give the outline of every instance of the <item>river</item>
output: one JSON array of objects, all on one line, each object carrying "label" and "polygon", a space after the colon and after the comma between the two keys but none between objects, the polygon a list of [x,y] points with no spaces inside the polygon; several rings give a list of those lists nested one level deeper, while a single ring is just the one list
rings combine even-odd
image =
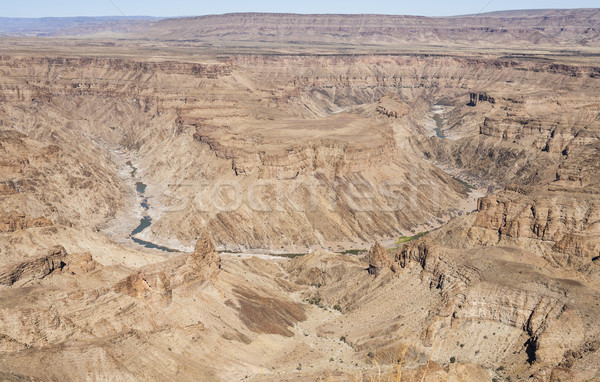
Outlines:
[{"label": "river", "polygon": [[[147,197],[145,195],[147,185],[140,181],[136,181],[136,191],[141,198],[140,206],[143,212],[143,215],[138,226],[131,232],[129,236],[131,240],[137,244],[148,248],[155,249],[167,252],[178,252],[178,251],[167,247],[137,238],[135,235],[139,234],[152,224],[152,219],[148,214],[149,206]],[[131,168],[130,174],[132,178],[136,178],[137,169],[130,160],[125,163]]]},{"label": "river", "polygon": [[435,120],[436,124],[437,127],[435,128],[436,136],[440,138],[446,138],[442,131],[443,125],[443,121],[441,116],[439,113],[435,113],[432,118]]}]

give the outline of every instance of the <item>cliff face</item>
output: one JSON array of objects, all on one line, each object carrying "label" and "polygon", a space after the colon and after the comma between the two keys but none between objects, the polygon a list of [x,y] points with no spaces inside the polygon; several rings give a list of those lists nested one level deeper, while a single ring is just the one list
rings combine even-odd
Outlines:
[{"label": "cliff face", "polygon": [[437,246],[426,240],[407,245],[398,252],[392,267],[397,272],[416,263],[431,276],[431,286],[439,289],[447,304],[443,310],[443,317],[455,319],[496,321],[522,329],[532,336],[540,336],[548,323],[543,321],[559,317],[565,307],[565,301],[562,295],[553,291],[544,291],[543,286],[529,287],[529,290],[519,288],[517,280],[505,284],[485,275],[489,270],[484,263],[498,259],[486,259],[476,258],[494,255],[500,257],[502,252],[495,250],[483,250],[479,253],[472,251],[460,254],[456,250]]},{"label": "cliff face", "polygon": [[[511,139],[504,131],[503,140],[513,139],[515,143],[526,146],[527,150],[541,153],[547,160],[552,158],[550,163],[532,163],[538,176],[535,182],[519,180],[495,195],[489,195],[479,201],[477,218],[470,232],[471,237],[486,245],[515,241],[529,241],[530,245],[536,242],[552,248],[540,252],[553,263],[577,267],[588,266],[598,255],[598,215],[597,188],[599,184],[597,161],[591,160],[598,154],[598,136],[600,129],[597,106],[593,103],[577,109],[578,112],[566,117],[567,110],[560,114],[548,113],[531,122],[510,122],[517,130],[512,130],[514,134]],[[551,109],[545,101],[539,101],[542,111]],[[487,125],[494,125],[486,119],[481,131],[485,133]],[[530,129],[532,123],[539,124],[538,128]],[[492,132],[491,136],[501,137]]]},{"label": "cliff face", "polygon": [[39,37],[62,36],[95,38],[96,46],[102,46],[103,39],[111,38],[163,41],[171,45],[210,41],[211,45],[243,41],[248,42],[307,43],[329,45],[333,43],[344,45],[360,44],[367,45],[418,44],[422,45],[505,46],[581,46],[586,47],[598,45],[598,33],[595,27],[599,12],[595,9],[545,9],[486,13],[473,15],[434,18],[417,16],[320,14],[307,15],[301,14],[244,13],[165,19],[146,17],[49,18],[35,19],[1,18],[0,23],[0,33],[11,36],[35,36]]},{"label": "cliff face", "polygon": [[[0,123],[49,146],[44,153],[51,161],[69,160],[73,143],[83,135],[86,146],[75,155],[91,158],[98,153],[107,165],[111,155],[107,148],[138,150],[140,171],[152,190],[151,203],[160,208],[153,212],[154,224],[144,237],[189,248],[192,239],[207,227],[220,248],[304,248],[316,244],[361,243],[373,235],[387,239],[415,230],[418,225],[433,227],[459,211],[466,189],[431,163],[432,159],[460,170],[465,178],[477,178],[503,185],[515,180],[529,182],[555,171],[564,179],[580,176],[566,167],[558,169],[562,156],[595,140],[597,109],[588,92],[594,85],[593,68],[525,63],[508,60],[437,57],[357,57],[231,56],[220,63],[155,62],[94,58],[29,58],[4,56],[0,62],[7,75],[0,92],[4,100]],[[16,213],[46,217],[56,224],[89,224],[100,229],[116,211],[117,201],[103,202],[125,192],[110,165],[92,166],[104,181],[95,183],[96,176],[68,177],[69,187],[80,183],[79,192],[97,207],[62,220],[42,207]],[[424,122],[430,107],[438,99],[450,104],[447,132],[459,139],[431,140]],[[5,173],[20,174],[35,160],[30,154],[8,157],[4,163]],[[280,223],[281,231],[263,225],[264,217]],[[578,112],[567,120],[560,116],[575,105]],[[571,94],[552,93],[555,86],[573,90]],[[476,94],[477,106],[467,107],[471,93]],[[14,183],[19,177],[11,175],[5,181]],[[46,126],[63,126],[50,133]],[[582,78],[590,79],[577,90]],[[526,94],[519,88],[536,89]],[[539,80],[551,85],[539,86]]]},{"label": "cliff face", "polygon": [[216,278],[221,267],[221,260],[212,243],[208,237],[202,237],[196,244],[194,252],[189,255],[184,255],[170,261],[141,268],[116,284],[113,289],[119,293],[123,293],[136,298],[154,298],[171,300],[174,289],[186,287],[190,285],[211,281]]},{"label": "cliff face", "polygon": [[[158,48],[147,40],[121,41],[88,41],[65,39],[57,49],[47,41],[21,40],[17,54],[11,39],[0,39],[0,49],[12,50],[0,59],[0,380],[7,375],[57,380],[113,379],[124,380],[163,380],[320,379],[333,370],[343,380],[357,379],[376,362],[402,368],[405,379],[456,380],[591,380],[599,373],[599,233],[600,71],[594,62],[596,42],[592,28],[597,11],[530,13],[513,28],[503,27],[504,15],[458,18],[459,26],[418,18],[303,16],[234,15],[181,20],[181,36],[198,37],[199,41],[169,41]],[[498,44],[518,39],[525,45],[576,41],[586,47],[550,48],[548,53],[498,52]],[[393,36],[413,28],[433,45],[418,45],[417,53],[388,54],[404,46]],[[164,253],[132,243],[131,234],[143,214],[150,225],[136,237],[190,253]],[[331,32],[336,25],[348,37],[329,35],[321,41],[345,41],[344,53],[326,44],[323,56],[302,42]],[[465,37],[460,53],[439,50],[450,35]],[[306,254],[293,259],[264,256],[267,251]],[[171,20],[154,31],[168,38],[174,32]],[[472,54],[479,41],[496,44],[495,49]],[[277,40],[284,34],[300,43],[282,49]],[[226,44],[249,54],[220,54]],[[383,48],[362,43],[370,39],[394,43]],[[266,33],[263,42],[240,43]],[[355,20],[365,21],[363,32],[356,31]],[[352,248],[356,255],[328,252]],[[568,22],[580,13],[591,18]],[[241,252],[219,254],[216,249]]]},{"label": "cliff face", "polygon": [[[399,276],[412,267],[422,269],[432,287],[440,292],[444,306],[431,315],[431,324],[422,336],[431,343],[441,336],[447,339],[460,322],[490,321],[504,323],[519,331],[535,378],[554,378],[583,379],[596,356],[584,350],[596,341],[599,333],[588,320],[596,314],[590,304],[598,275],[599,234],[598,229],[599,214],[597,198],[599,184],[597,161],[592,160],[598,153],[598,111],[595,98],[588,104],[585,95],[574,92],[539,100],[530,94],[512,98],[501,91],[494,94],[495,103],[458,106],[449,115],[449,122],[457,132],[464,132],[468,126],[477,133],[470,138],[480,143],[468,148],[460,133],[450,147],[430,146],[432,157],[452,159],[447,152],[464,155],[456,163],[463,167],[463,174],[480,173],[498,182],[496,192],[479,199],[477,209],[473,214],[457,219],[421,240],[409,244],[397,252],[392,269]],[[478,109],[483,113],[475,120],[458,110]],[[565,105],[580,99],[581,106],[570,112]],[[495,117],[499,114],[505,115],[507,123],[500,123]],[[578,363],[573,363],[572,351],[580,356]],[[484,163],[494,166],[484,170]],[[563,110],[560,116],[555,109]]]},{"label": "cliff face", "polygon": [[[441,294],[442,304],[429,317],[430,324],[423,333],[423,340],[431,346],[434,340],[452,338],[452,332],[461,327],[477,326],[483,322],[494,322],[513,327],[524,343],[523,353],[527,353],[527,362],[537,365],[536,369],[542,370],[549,365],[555,365],[568,357],[569,349],[582,347],[589,338],[595,338],[597,332],[584,334],[584,325],[581,320],[588,308],[585,300],[576,297],[581,290],[592,287],[582,280],[576,272],[554,271],[562,276],[549,277],[542,269],[543,261],[530,252],[514,247],[492,247],[460,249],[435,244],[430,240],[422,239],[397,251],[392,269],[399,278],[409,269],[416,266],[421,269],[432,290],[436,290]],[[433,238],[436,242],[451,230]],[[488,338],[489,333],[483,337]]]},{"label": "cliff face", "polygon": [[479,94],[477,93],[470,93],[470,100],[468,104],[468,106],[475,106],[480,102],[488,102],[494,104],[495,102],[495,98],[488,95],[484,93]]},{"label": "cliff face", "polygon": [[[0,267],[0,288],[6,301],[0,309],[2,326],[0,340],[1,363],[2,370],[11,370],[13,377],[27,375],[40,379],[79,379],[90,373],[107,378],[137,378],[138,374],[160,379],[176,374],[185,374],[185,378],[237,378],[238,371],[221,372],[224,352],[228,353],[226,363],[234,369],[242,363],[252,362],[258,349],[264,345],[264,339],[273,344],[284,335],[292,343],[302,346],[295,326],[306,320],[306,305],[285,298],[285,293],[299,288],[289,283],[282,290],[281,279],[273,273],[273,264],[267,260],[250,259],[248,263],[226,262],[226,271],[221,270],[221,259],[208,237],[203,237],[197,241],[194,253],[173,255],[166,260],[134,269],[106,266],[97,263],[89,253],[69,254],[60,246],[50,249],[48,253],[32,260]],[[134,357],[133,365],[128,360],[132,354],[163,354],[166,360],[185,348],[194,350],[174,363],[172,368],[147,362],[144,357]],[[280,351],[270,349],[263,361],[265,365],[279,362]],[[113,354],[101,365],[92,361],[96,355]],[[19,351],[28,352],[27,366],[20,361]],[[16,304],[23,292],[40,298],[27,298]],[[213,345],[219,347],[219,356],[207,363],[214,353]],[[243,275],[253,273],[253,281],[245,280]],[[66,342],[71,344],[66,352],[61,351]],[[95,354],[89,361],[84,354]],[[199,356],[202,361],[191,361]],[[51,365],[43,366],[50,359]]]},{"label": "cliff face", "polygon": [[593,44],[597,43],[598,33],[594,28],[598,10],[590,9],[584,10],[545,10],[536,14],[527,14],[528,11],[508,13],[493,13],[468,16],[427,18],[428,17],[372,15],[311,15],[244,13],[208,16],[178,19],[162,20],[152,25],[145,33],[159,39],[191,40],[196,39],[215,39],[256,41],[342,43],[383,44],[400,43],[430,43],[487,45],[493,43],[501,43],[507,45]]},{"label": "cliff face", "polygon": [[11,286],[18,282],[25,283],[37,279],[42,279],[56,270],[62,270],[66,265],[66,252],[64,248],[58,246],[49,250],[47,255],[39,257],[33,260],[18,263],[2,267],[0,271],[0,285],[7,286]]},{"label": "cliff face", "polygon": [[[181,131],[192,130],[194,139],[218,157],[219,172],[229,175],[238,185],[238,197],[259,181],[276,179],[283,182],[306,182],[313,188],[313,177],[330,184],[332,179],[363,179],[375,185],[392,180],[379,171],[407,174],[396,178],[407,188],[401,193],[403,200],[418,200],[420,221],[428,221],[428,197],[408,190],[416,184],[432,185],[438,182],[425,175],[429,170],[408,174],[401,170],[408,163],[421,163],[411,155],[415,150],[414,140],[426,131],[421,122],[428,109],[423,100],[444,99],[453,106],[448,122],[449,132],[459,139],[425,143],[438,146],[425,151],[441,163],[453,163],[468,178],[492,179],[502,185],[521,178],[525,183],[545,176],[557,166],[565,144],[579,145],[585,134],[579,128],[570,135],[559,133],[567,124],[558,118],[560,112],[546,113],[557,103],[581,104],[581,126],[590,121],[596,107],[581,96],[594,86],[574,90],[581,78],[591,78],[594,69],[525,64],[512,61],[406,57],[330,57],[259,57],[247,56],[230,58],[237,69],[233,78],[243,73],[252,94],[260,98],[247,97],[243,102],[230,90],[225,97],[200,105],[189,104],[179,109]],[[286,230],[284,236],[295,238],[288,242],[279,242],[275,235],[261,229],[251,233],[238,228],[248,222],[260,226],[260,222],[243,206],[235,212],[213,211],[219,218],[210,222],[212,232],[235,229],[235,235],[245,248],[257,246],[257,236],[287,247],[291,241],[307,245],[319,240],[303,233],[298,235]],[[336,241],[345,236],[361,242],[359,231],[385,236],[385,229],[378,222],[386,220],[389,227],[396,225],[402,230],[411,229],[404,224],[412,210],[402,208],[403,219],[389,214],[366,213],[368,225],[346,225],[347,207],[343,197],[335,207],[335,214],[344,218],[334,225],[341,229],[325,229],[310,223],[324,238]],[[486,129],[496,115],[503,115],[523,132],[503,144],[498,144],[494,134]],[[534,72],[536,77],[561,86],[572,87],[574,93],[541,102],[535,94],[523,94],[518,87],[533,87],[540,94],[552,93],[551,87],[542,89],[532,78]],[[518,125],[526,116],[538,116],[545,124],[560,126],[554,135]],[[495,93],[477,92],[478,105],[473,109],[466,107],[471,89],[481,88],[484,81],[497,76],[504,78],[494,83]],[[157,224],[163,232],[172,224],[185,228],[193,235],[195,227],[174,223],[178,215],[172,214]],[[307,214],[290,212],[286,215],[295,226],[306,227],[304,221],[313,219]],[[457,203],[448,199],[452,192],[439,191],[439,206]],[[316,200],[316,211],[331,220],[324,204]],[[209,200],[210,194],[188,195],[188,199]],[[377,198],[372,208],[381,211],[385,202]],[[327,188],[316,185],[319,195],[327,194]],[[227,117],[216,110],[218,103],[227,111]],[[176,163],[176,158],[165,149],[163,154]],[[210,170],[205,167],[205,176],[210,183]],[[228,246],[229,239],[218,244]],[[209,207],[202,203],[201,212]]]},{"label": "cliff face", "polygon": [[86,253],[68,254],[63,246],[57,245],[46,250],[46,253],[38,255],[24,261],[17,261],[0,267],[0,285],[5,288],[12,287],[24,287],[41,282],[44,278],[62,274],[62,272],[80,275],[90,273],[100,266],[92,257],[90,253]]},{"label": "cliff face", "polygon": [[597,257],[600,249],[600,243],[598,239],[598,219],[600,215],[599,205],[593,196],[583,195],[575,196],[569,193],[554,192],[545,197],[534,195],[521,194],[507,191],[497,196],[489,196],[479,201],[479,212],[473,228],[470,233],[472,237],[487,245],[501,243],[507,240],[529,239],[539,241],[551,246],[552,250],[545,254],[562,265],[568,264],[576,267],[588,264]]},{"label": "cliff face", "polygon": [[29,218],[24,215],[13,213],[11,213],[0,217],[0,232],[5,233],[13,232],[29,228],[36,227],[45,227],[53,225],[49,219],[41,217],[39,218]]}]

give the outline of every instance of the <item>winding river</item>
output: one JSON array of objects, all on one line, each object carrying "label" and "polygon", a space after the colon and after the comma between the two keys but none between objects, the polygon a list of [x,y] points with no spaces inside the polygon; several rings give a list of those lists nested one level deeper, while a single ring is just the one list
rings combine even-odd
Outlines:
[{"label": "winding river", "polygon": [[[160,250],[166,252],[178,252],[177,250],[134,237],[149,227],[152,223],[152,218],[148,215],[149,206],[148,199],[145,195],[147,185],[141,181],[136,181],[136,191],[140,198],[141,199],[140,206],[143,212],[143,215],[138,226],[132,230],[128,237],[137,244],[147,248]],[[435,133],[438,138],[447,138],[442,131],[443,127],[443,120],[440,113],[435,112],[432,117],[436,124]],[[131,168],[130,175],[133,179],[136,179],[137,169],[130,160],[125,163]],[[468,188],[472,190],[473,186],[457,178],[454,178]],[[295,257],[303,254],[293,254],[291,255],[282,255],[285,257]]]},{"label": "winding river", "polygon": [[[140,205],[144,213],[139,224],[129,235],[130,239],[137,244],[148,248],[155,249],[167,252],[178,252],[176,250],[150,242],[134,237],[143,231],[152,224],[152,219],[147,213],[149,206],[147,197],[145,196],[146,186],[142,181],[136,181],[136,191],[141,199]],[[130,160],[125,163],[131,168],[130,174],[132,178],[136,178],[137,168],[135,168]]]}]

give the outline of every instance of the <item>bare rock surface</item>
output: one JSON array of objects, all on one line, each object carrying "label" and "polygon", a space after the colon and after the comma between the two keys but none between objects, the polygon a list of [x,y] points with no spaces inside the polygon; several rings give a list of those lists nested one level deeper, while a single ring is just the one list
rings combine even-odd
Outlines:
[{"label": "bare rock surface", "polygon": [[239,14],[165,20],[137,20],[151,41],[121,24],[77,25],[55,33],[72,38],[2,38],[0,45],[0,380],[206,380],[297,381],[378,379],[432,381],[590,381],[600,376],[600,294],[600,161],[600,81],[597,10],[543,10],[442,18],[365,15],[285,15]]},{"label": "bare rock surface", "polygon": [[41,279],[47,276],[56,270],[61,271],[66,265],[66,252],[64,248],[59,245],[48,250],[48,254],[34,259],[5,266],[0,269],[0,285],[7,286],[11,286],[17,282],[24,283],[36,279]]},{"label": "bare rock surface", "polygon": [[376,275],[383,269],[391,267],[392,262],[388,257],[386,249],[377,241],[369,251],[368,258],[369,264],[368,273]]}]

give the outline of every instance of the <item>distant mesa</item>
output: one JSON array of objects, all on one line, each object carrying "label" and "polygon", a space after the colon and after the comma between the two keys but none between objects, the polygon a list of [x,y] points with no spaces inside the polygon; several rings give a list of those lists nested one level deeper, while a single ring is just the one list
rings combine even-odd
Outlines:
[{"label": "distant mesa", "polygon": [[0,35],[19,36],[70,36],[127,37],[145,39],[177,41],[211,41],[216,44],[225,41],[249,41],[303,43],[376,44],[387,45],[399,43],[418,44],[424,43],[478,46],[494,44],[531,46],[544,45],[600,46],[600,31],[597,27],[597,21],[600,17],[600,9],[576,9],[566,10],[548,9],[498,12],[459,16],[430,18],[418,16],[384,15],[277,14],[273,13],[237,13],[178,18],[124,17],[18,19],[10,18],[0,18]]}]

